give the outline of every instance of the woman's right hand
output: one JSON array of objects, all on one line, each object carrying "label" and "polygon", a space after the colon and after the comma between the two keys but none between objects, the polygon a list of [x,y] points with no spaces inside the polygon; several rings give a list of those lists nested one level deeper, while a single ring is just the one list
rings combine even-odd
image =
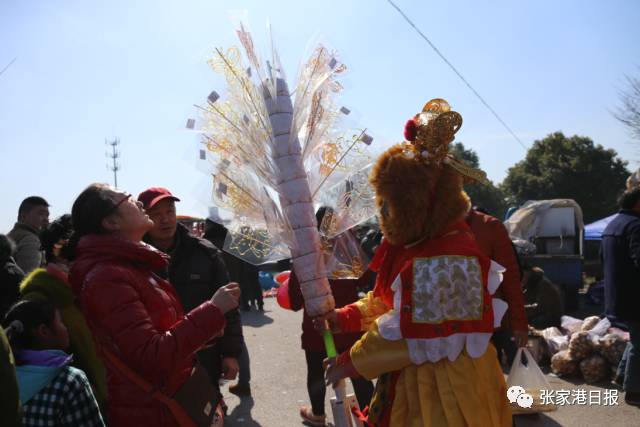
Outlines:
[{"label": "woman's right hand", "polygon": [[224,286],[223,286],[217,290],[211,299],[212,303],[220,309],[222,313],[226,313],[231,310],[236,308],[239,304],[240,290],[239,283],[232,282]]}]

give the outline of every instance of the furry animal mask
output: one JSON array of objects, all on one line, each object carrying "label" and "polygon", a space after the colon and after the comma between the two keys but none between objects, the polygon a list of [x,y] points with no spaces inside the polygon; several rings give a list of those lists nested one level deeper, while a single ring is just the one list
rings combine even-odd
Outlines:
[{"label": "furry animal mask", "polygon": [[424,238],[431,238],[442,234],[449,225],[464,218],[470,207],[470,201],[463,189],[463,178],[457,171],[445,164],[438,166],[429,166],[405,155],[406,144],[398,144],[383,153],[373,168],[370,180],[376,192],[376,201],[380,214],[380,226],[385,238],[392,244],[408,244]]},{"label": "furry animal mask", "polygon": [[432,238],[444,233],[449,226],[465,217],[470,207],[470,201],[463,189],[464,178],[485,183],[486,179],[484,172],[476,170],[456,160],[448,151],[448,147],[462,124],[462,118],[457,112],[451,111],[448,103],[442,99],[433,99],[427,103],[421,112],[408,122],[405,128],[405,136],[409,142],[395,145],[381,155],[372,171],[370,180],[376,192],[376,200],[380,215],[380,225],[386,239],[392,244],[409,244],[425,238]]}]

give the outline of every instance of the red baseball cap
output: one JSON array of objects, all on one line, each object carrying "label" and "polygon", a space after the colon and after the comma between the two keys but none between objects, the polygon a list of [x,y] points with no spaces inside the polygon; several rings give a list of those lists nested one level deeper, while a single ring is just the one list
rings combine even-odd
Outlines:
[{"label": "red baseball cap", "polygon": [[143,203],[144,209],[149,209],[156,205],[160,201],[168,198],[174,201],[180,201],[180,199],[172,195],[170,191],[165,188],[157,187],[152,187],[140,193],[137,200]]}]

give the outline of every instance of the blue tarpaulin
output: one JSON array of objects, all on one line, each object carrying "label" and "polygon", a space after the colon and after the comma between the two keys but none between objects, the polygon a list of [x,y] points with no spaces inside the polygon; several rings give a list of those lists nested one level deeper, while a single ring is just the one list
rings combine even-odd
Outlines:
[{"label": "blue tarpaulin", "polygon": [[608,224],[617,214],[615,214],[599,220],[590,224],[586,225],[584,229],[584,240],[602,240],[602,234],[604,230]]}]

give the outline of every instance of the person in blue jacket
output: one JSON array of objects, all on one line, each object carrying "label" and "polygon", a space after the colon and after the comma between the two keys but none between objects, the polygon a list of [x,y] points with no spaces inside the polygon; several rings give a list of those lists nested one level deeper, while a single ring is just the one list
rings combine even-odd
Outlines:
[{"label": "person in blue jacket", "polygon": [[625,191],[619,200],[620,212],[607,226],[604,231],[601,246],[604,275],[605,297],[605,312],[611,321],[624,324],[630,333],[630,338],[617,371],[617,381],[622,382],[625,393],[625,399],[628,404],[640,406],[640,311],[638,305],[640,298],[640,186],[630,190]]}]

